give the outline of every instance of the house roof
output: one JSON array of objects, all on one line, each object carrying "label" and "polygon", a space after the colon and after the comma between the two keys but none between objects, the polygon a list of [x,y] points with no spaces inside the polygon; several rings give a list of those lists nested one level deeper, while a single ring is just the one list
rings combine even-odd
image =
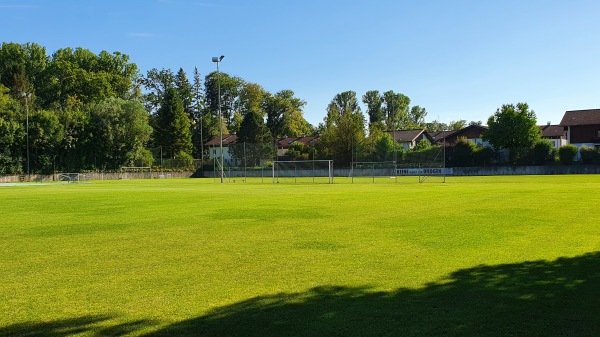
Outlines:
[{"label": "house roof", "polygon": [[[277,140],[277,146],[280,148],[289,148],[293,142],[299,142],[308,145],[312,146],[315,142],[319,140],[320,136],[289,137],[281,138]],[[236,144],[238,139],[237,135],[227,135],[223,134],[223,145],[226,146],[232,144]],[[220,143],[220,137],[215,137],[203,145],[205,146],[218,146]]]},{"label": "house roof", "polygon": [[[224,133],[223,138],[223,145],[235,144],[237,141],[238,136],[234,134],[232,135],[225,135]],[[215,146],[220,145],[220,138],[218,137],[214,137],[213,139],[206,143],[205,142],[205,146]]]},{"label": "house roof", "polygon": [[424,134],[431,141],[433,141],[433,139],[429,133],[424,129],[418,129],[414,130],[405,130],[387,131],[388,134],[392,135],[393,138],[398,142],[410,142],[414,141],[419,137]]},{"label": "house roof", "polygon": [[591,109],[587,110],[582,110],[566,111],[560,124],[560,126],[565,126],[588,125],[593,125],[600,124],[600,109]]},{"label": "house roof", "polygon": [[459,131],[453,130],[447,130],[445,131],[438,131],[431,133],[432,138],[437,142],[443,140],[444,137],[448,137]]},{"label": "house roof", "polygon": [[540,125],[539,127],[542,132],[542,137],[548,138],[551,137],[564,137],[565,135],[564,127],[559,125]]},{"label": "house roof", "polygon": [[303,143],[301,144],[312,146],[319,138],[319,136],[303,136],[301,137],[287,137],[281,138],[277,140],[277,147],[280,148],[289,148],[292,144],[292,143],[296,142]]}]

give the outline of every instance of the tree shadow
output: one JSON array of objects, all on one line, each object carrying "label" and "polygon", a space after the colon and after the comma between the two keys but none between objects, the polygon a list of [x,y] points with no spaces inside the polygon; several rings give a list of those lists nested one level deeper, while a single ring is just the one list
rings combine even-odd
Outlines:
[{"label": "tree shadow", "polygon": [[377,292],[367,287],[317,287],[301,293],[285,293],[258,297],[214,310],[206,315],[172,325],[146,336],[438,336],[600,336],[600,252],[595,252],[572,258],[563,258],[553,261],[538,261],[491,266],[479,266],[454,272],[444,279],[419,289],[401,289],[391,292]]},{"label": "tree shadow", "polygon": [[105,324],[116,317],[111,315],[96,315],[94,316],[84,316],[75,318],[45,322],[30,322],[20,323],[4,327],[0,327],[0,336],[13,337],[13,336],[42,337],[59,337],[79,335],[94,336],[121,336],[135,332],[156,324],[156,321],[144,320],[115,324]]}]

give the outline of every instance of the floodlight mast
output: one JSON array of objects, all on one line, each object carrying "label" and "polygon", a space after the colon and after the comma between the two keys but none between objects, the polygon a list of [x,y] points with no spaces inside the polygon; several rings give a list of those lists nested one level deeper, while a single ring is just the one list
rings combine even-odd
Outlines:
[{"label": "floodlight mast", "polygon": [[221,105],[221,101],[220,78],[220,73],[219,64],[225,56],[223,54],[219,57],[212,57],[212,62],[217,63],[218,86],[218,108],[219,128],[220,140],[219,144],[220,148],[220,182],[223,183],[224,181],[224,173],[223,168],[224,164],[223,149],[223,137],[222,130],[223,126],[222,124]]},{"label": "floodlight mast", "polygon": [[23,96],[25,100],[26,116],[26,155],[27,161],[26,159],[27,167],[27,178],[29,181],[30,177],[30,166],[29,145],[29,109],[28,98],[30,98],[32,93],[22,92],[22,96]]}]

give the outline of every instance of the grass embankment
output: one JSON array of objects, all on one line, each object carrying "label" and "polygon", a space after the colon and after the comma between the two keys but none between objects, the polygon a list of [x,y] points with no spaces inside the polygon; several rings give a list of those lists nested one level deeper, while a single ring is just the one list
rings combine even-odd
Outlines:
[{"label": "grass embankment", "polygon": [[258,184],[246,183],[214,184],[212,179],[184,179],[95,182],[91,184],[0,187],[0,335],[204,335],[209,336],[322,335],[462,335],[599,335],[600,329],[600,215],[597,204],[600,196],[600,176],[590,175],[574,176],[485,177],[449,178],[447,183],[416,184],[416,178],[396,184],[351,184],[341,178],[340,184]]}]

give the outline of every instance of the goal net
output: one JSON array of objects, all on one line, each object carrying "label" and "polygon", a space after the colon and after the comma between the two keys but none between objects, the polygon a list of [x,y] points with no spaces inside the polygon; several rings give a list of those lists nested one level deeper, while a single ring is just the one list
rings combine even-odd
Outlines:
[{"label": "goal net", "polygon": [[131,179],[148,179],[152,178],[152,168],[150,167],[121,167],[120,172],[119,178],[124,180]]},{"label": "goal net", "polygon": [[396,167],[397,169],[397,162],[393,161],[385,162],[352,162],[350,170],[349,177],[352,183],[357,182],[371,182],[375,183],[386,182],[397,182]]},{"label": "goal net", "polygon": [[452,175],[452,168],[446,168],[444,151],[442,146],[432,146],[423,150],[413,151],[409,151],[402,156],[402,160],[398,164],[395,171],[396,176],[417,177],[420,184],[426,181],[439,182],[446,182],[446,175]]},{"label": "goal net", "polygon": [[272,168],[273,183],[322,183],[333,184],[333,160],[307,160],[305,161],[274,161]]},{"label": "goal net", "polygon": [[59,181],[70,183],[87,183],[91,182],[91,177],[88,175],[81,173],[59,173],[57,177]]}]

